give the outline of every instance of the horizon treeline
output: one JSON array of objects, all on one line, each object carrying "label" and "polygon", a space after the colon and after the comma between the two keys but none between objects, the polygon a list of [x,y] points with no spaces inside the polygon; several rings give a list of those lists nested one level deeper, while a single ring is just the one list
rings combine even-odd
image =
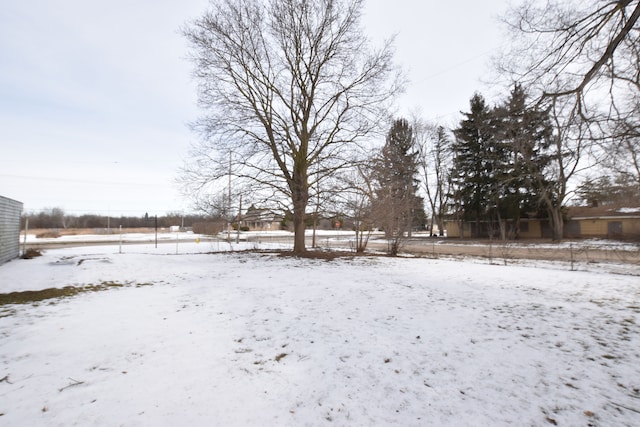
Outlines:
[{"label": "horizon treeline", "polygon": [[[62,208],[46,208],[39,211],[25,212],[22,216],[22,222],[21,227],[24,228],[26,219],[29,218],[29,229],[54,229],[87,228],[99,229],[124,227],[122,228],[134,228],[155,227],[155,216],[145,214],[137,216],[119,216],[92,214],[82,214],[78,215],[66,213]],[[158,215],[157,219],[158,227],[168,227],[173,226],[192,227],[194,223],[213,220],[212,216],[206,215],[172,213],[170,212],[164,215]]]}]

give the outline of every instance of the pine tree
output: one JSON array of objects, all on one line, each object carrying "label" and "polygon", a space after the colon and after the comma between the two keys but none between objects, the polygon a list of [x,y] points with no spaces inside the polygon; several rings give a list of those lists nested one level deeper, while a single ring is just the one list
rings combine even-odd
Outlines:
[{"label": "pine tree", "polygon": [[496,120],[492,109],[488,107],[482,95],[477,93],[470,99],[470,112],[463,113],[465,117],[454,132],[456,138],[452,145],[454,156],[454,164],[452,172],[453,199],[461,219],[475,222],[476,227],[474,235],[480,236],[480,222],[495,219],[500,219],[500,204],[504,189],[500,186],[506,172],[505,166],[508,161],[508,152],[505,146],[496,137]]},{"label": "pine tree", "polygon": [[475,221],[476,226],[473,235],[477,237],[481,235],[480,224],[486,222],[489,235],[496,229],[504,240],[507,236],[506,221],[512,219],[514,226],[509,233],[518,238],[521,217],[531,214],[538,215],[541,208],[541,195],[550,183],[544,172],[549,162],[548,150],[552,134],[552,129],[548,113],[526,105],[526,93],[520,85],[516,84],[505,102],[496,108],[489,108],[481,95],[475,93],[470,102],[470,110],[454,132],[456,139],[453,145],[454,165],[452,176],[454,190],[453,195],[457,210],[462,220]]},{"label": "pine tree", "polygon": [[629,203],[633,204],[640,199],[640,189],[637,184],[632,178],[624,174],[619,174],[615,176],[604,175],[594,179],[585,179],[580,185],[577,190],[577,194],[583,203],[590,206],[607,205],[615,205],[624,206]]},{"label": "pine tree", "polygon": [[416,178],[418,165],[417,152],[412,128],[406,119],[397,119],[393,123],[391,128],[387,135],[385,144],[375,165],[374,170],[376,185],[374,205],[374,214],[384,229],[386,236],[392,240],[390,252],[397,255],[400,243],[405,233],[410,234],[413,227],[417,225],[416,220],[423,224],[426,216],[424,211],[422,198],[417,195],[417,182]]},{"label": "pine tree", "polygon": [[514,237],[518,237],[521,216],[534,213],[537,217],[541,207],[541,199],[540,194],[549,184],[544,172],[549,162],[548,150],[552,133],[552,128],[548,112],[537,109],[526,105],[527,94],[519,84],[515,84],[506,102],[494,111],[498,124],[498,131],[496,136],[508,150],[510,157],[504,179],[501,185],[503,189],[503,216],[515,220]]}]

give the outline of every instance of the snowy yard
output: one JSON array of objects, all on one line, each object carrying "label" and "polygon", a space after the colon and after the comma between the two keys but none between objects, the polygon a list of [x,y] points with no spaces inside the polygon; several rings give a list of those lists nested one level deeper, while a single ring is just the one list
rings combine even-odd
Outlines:
[{"label": "snowy yard", "polygon": [[153,245],[127,246],[121,255],[117,246],[89,247],[49,250],[40,258],[13,261],[0,267],[0,293],[74,286],[98,285],[103,289],[33,303],[0,305],[0,426],[118,426],[259,426],[374,425],[425,426],[453,425],[600,426],[640,426],[640,277],[518,265],[502,266],[466,261],[370,257],[327,261],[284,257],[262,253],[203,254],[213,249],[205,244],[181,244],[179,256],[170,244],[154,250]]}]

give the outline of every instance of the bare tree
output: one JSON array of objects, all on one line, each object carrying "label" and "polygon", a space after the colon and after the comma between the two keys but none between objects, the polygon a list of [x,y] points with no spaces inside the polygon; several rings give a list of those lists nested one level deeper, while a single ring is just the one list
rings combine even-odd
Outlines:
[{"label": "bare tree", "polygon": [[528,0],[506,14],[505,19],[513,37],[510,49],[502,57],[498,68],[507,76],[510,85],[515,80],[531,91],[537,90],[536,102],[548,105],[558,100],[563,106],[564,113],[590,125],[583,137],[594,143],[593,150],[597,164],[615,157],[615,166],[619,173],[622,165],[618,160],[633,160],[625,163],[627,173],[638,175],[637,161],[640,157],[640,119],[638,103],[640,96],[640,0],[554,0],[543,2]]},{"label": "bare tree", "polygon": [[561,204],[567,194],[567,182],[586,166],[586,154],[594,155],[591,164],[607,164],[607,159],[616,159],[608,164],[619,172],[637,173],[640,156],[640,118],[637,100],[640,96],[640,0],[551,0],[544,2],[526,0],[507,14],[504,19],[511,31],[512,39],[509,50],[503,54],[498,68],[508,78],[508,83],[519,82],[531,92],[534,102],[552,110],[556,127],[552,157],[552,170],[557,183],[542,200],[549,207],[555,238],[562,229]]},{"label": "bare tree", "polygon": [[194,125],[204,138],[195,148],[191,163],[184,168],[182,180],[196,191],[204,191],[227,174],[226,158],[232,152],[234,176],[251,182],[254,189],[269,193],[273,199],[288,200],[288,208],[292,210],[295,234],[294,252],[305,252],[305,214],[310,195],[310,186],[351,162],[352,149],[376,127],[394,94],[401,88],[402,80],[393,63],[391,41],[376,50],[371,50],[359,24],[364,0],[272,0],[266,3],[259,0],[212,0],[210,10],[186,27],[183,32],[191,44],[200,103],[205,115]]},{"label": "bare tree", "polygon": [[616,121],[614,135],[609,144],[605,145],[605,152],[603,156],[603,165],[625,179],[634,182],[640,191],[640,100],[637,103],[635,116]]},{"label": "bare tree", "polygon": [[64,229],[68,228],[67,227],[66,220],[66,215],[63,209],[61,208],[56,207],[51,209],[51,217],[54,222]]},{"label": "bare tree", "polygon": [[450,140],[444,127],[428,124],[418,117],[413,117],[412,122],[418,153],[418,162],[421,181],[431,213],[431,222],[428,229],[432,237],[434,232],[434,222],[438,229],[438,234],[443,237],[445,218],[449,204],[450,186],[451,182],[450,173],[452,165],[452,153],[450,149]]},{"label": "bare tree", "polygon": [[638,43],[640,43],[640,0],[593,0],[579,1],[553,0],[542,2],[527,0],[507,14],[505,21],[511,30],[513,42],[501,65],[503,71],[507,71],[511,80],[520,82],[529,89],[538,87],[542,99],[573,97],[574,112],[586,118],[593,118],[598,101],[604,93],[609,95],[609,112],[621,108],[624,99],[628,100],[628,91],[631,86],[639,89]]},{"label": "bare tree", "polygon": [[340,185],[335,188],[334,195],[334,199],[342,208],[341,210],[350,218],[353,223],[355,234],[355,243],[354,248],[357,253],[363,253],[366,249],[370,238],[374,229],[374,222],[372,212],[372,204],[375,197],[375,192],[372,180],[373,173],[371,169],[374,163],[373,161],[366,161],[358,164],[353,167],[343,172],[339,178]]},{"label": "bare tree", "polygon": [[530,168],[530,170],[539,172],[531,175],[538,190],[541,201],[548,213],[551,227],[553,240],[559,241],[563,238],[564,232],[563,206],[573,190],[569,184],[590,166],[583,160],[588,155],[589,141],[587,136],[588,126],[580,117],[565,113],[558,99],[552,105],[550,115],[554,129],[550,144],[547,152],[548,162],[545,168],[541,170]]}]

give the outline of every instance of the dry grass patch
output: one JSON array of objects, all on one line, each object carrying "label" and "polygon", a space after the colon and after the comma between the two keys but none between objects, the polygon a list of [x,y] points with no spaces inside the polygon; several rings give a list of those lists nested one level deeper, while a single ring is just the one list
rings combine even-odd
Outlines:
[{"label": "dry grass patch", "polygon": [[42,256],[42,254],[41,250],[30,248],[25,251],[25,253],[20,257],[23,259],[32,259],[37,257]]},{"label": "dry grass patch", "polygon": [[51,288],[40,290],[19,291],[0,294],[0,306],[14,304],[37,304],[43,301],[55,299],[59,299],[71,297],[81,293],[102,291],[115,288],[121,288],[127,286],[133,286],[138,287],[151,285],[151,283],[121,283],[104,281],[97,284],[93,284],[82,286],[68,286],[60,288]]},{"label": "dry grass patch", "polygon": [[[57,238],[63,236],[107,234],[119,234],[120,232],[119,227],[112,227],[109,229],[105,228],[79,228],[57,229],[30,229],[28,234],[32,234],[39,238]],[[154,233],[156,228],[150,227],[140,227],[138,228],[122,228],[122,234],[135,233]],[[22,239],[24,236],[24,230],[21,233]]]}]

